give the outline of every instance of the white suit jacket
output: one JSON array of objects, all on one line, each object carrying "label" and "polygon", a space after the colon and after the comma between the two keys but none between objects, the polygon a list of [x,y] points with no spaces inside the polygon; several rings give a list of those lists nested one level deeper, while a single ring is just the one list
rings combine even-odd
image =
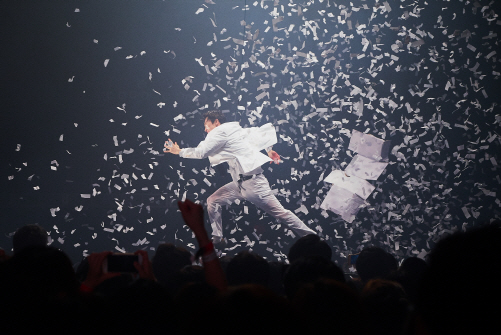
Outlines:
[{"label": "white suit jacket", "polygon": [[207,134],[206,139],[199,144],[196,148],[187,148],[181,149],[179,155],[184,158],[202,159],[208,157],[212,166],[235,159],[244,174],[251,172],[265,163],[273,160],[259,151],[278,143],[275,129],[270,122],[260,127],[242,128],[238,122],[227,122],[215,128]]}]

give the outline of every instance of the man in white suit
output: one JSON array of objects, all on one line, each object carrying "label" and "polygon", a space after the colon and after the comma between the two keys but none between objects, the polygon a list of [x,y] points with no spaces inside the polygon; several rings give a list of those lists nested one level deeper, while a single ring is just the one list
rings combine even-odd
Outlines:
[{"label": "man in white suit", "polygon": [[[221,212],[223,205],[228,205],[237,200],[248,200],[282,223],[286,224],[301,237],[310,234],[317,234],[308,227],[293,213],[282,206],[272,192],[268,182],[264,175],[261,167],[264,163],[273,161],[278,165],[280,157],[276,152],[271,149],[273,144],[277,143],[276,133],[273,125],[269,123],[260,127],[242,128],[238,122],[226,122],[225,116],[219,111],[210,111],[204,114],[204,123],[207,136],[196,148],[181,148],[170,140],[166,142],[164,152],[168,153],[177,154],[184,158],[202,159],[208,157],[212,166],[225,162],[229,164],[229,170],[233,181],[221,187],[207,199],[207,208],[213,232],[213,242],[217,244],[225,241],[223,237]],[[268,157],[259,151],[266,149]]]}]

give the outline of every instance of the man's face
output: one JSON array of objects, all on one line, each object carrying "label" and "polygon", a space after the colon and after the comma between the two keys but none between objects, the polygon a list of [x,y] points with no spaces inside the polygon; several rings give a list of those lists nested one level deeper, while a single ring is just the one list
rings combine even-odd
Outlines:
[{"label": "man's face", "polygon": [[218,126],[220,125],[219,119],[218,121],[217,118],[213,124],[207,117],[204,122],[205,130],[208,133]]}]

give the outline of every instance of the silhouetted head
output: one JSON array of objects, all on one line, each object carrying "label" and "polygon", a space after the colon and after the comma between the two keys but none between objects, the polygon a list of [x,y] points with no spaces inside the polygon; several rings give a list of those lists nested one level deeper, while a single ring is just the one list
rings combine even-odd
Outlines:
[{"label": "silhouetted head", "polygon": [[196,265],[187,265],[179,271],[174,274],[169,281],[166,286],[170,293],[174,295],[178,294],[185,286],[192,284],[206,284],[205,274],[202,266]]},{"label": "silhouetted head", "polygon": [[20,295],[19,299],[26,299],[31,300],[44,299],[55,300],[76,294],[78,292],[79,284],[74,271],[70,260],[66,254],[56,248],[45,246],[36,246],[34,247],[26,247],[14,255],[10,260],[8,266],[8,270],[12,285],[16,287],[15,294]]},{"label": "silhouetted head", "polygon": [[327,334],[352,335],[359,335],[368,334],[367,322],[368,320],[357,292],[346,284],[332,279],[320,279],[315,282],[303,285],[298,291],[294,297],[293,302],[298,309],[302,319],[306,320],[308,327],[308,332],[314,334],[318,334],[322,333]]},{"label": "silhouetted head", "polygon": [[303,285],[314,282],[322,278],[337,280],[337,281],[345,283],[344,275],[340,268],[333,262],[317,256],[312,256],[308,257],[303,257],[298,259],[289,266],[284,276],[284,286],[286,294],[291,299],[295,294]]},{"label": "silhouetted head", "polygon": [[485,334],[498,327],[498,318],[501,311],[499,301],[501,301],[501,287],[499,283],[501,276],[501,234],[500,221],[465,232],[455,233],[438,242],[436,246],[429,255],[429,267],[424,276],[419,291],[417,307],[428,329],[431,334]]},{"label": "silhouetted head", "polygon": [[364,287],[361,294],[362,302],[368,314],[369,326],[371,330],[371,334],[390,335],[398,335],[403,334],[409,313],[409,302],[404,290],[401,285],[395,282],[381,279],[371,279]]},{"label": "silhouetted head", "polygon": [[[56,333],[66,331],[76,324],[82,316],[83,309],[79,309],[79,283],[75,275],[70,259],[61,251],[55,248],[46,246],[37,246],[33,247],[27,247],[19,251],[9,260],[4,263],[4,271],[0,277],[0,295],[2,299],[2,327],[1,334]],[[46,321],[57,316],[57,329],[54,328],[54,324]]]},{"label": "silhouetted head", "polygon": [[227,266],[226,273],[229,285],[254,284],[259,284],[265,286],[268,284],[270,273],[269,263],[262,257],[248,251],[241,251],[231,259]]},{"label": "silhouetted head", "polygon": [[47,246],[48,240],[48,235],[44,228],[40,226],[34,224],[30,224],[22,227],[18,229],[15,233],[13,237],[13,250],[14,254],[27,247],[34,246]]},{"label": "silhouetted head", "polygon": [[358,274],[364,283],[368,282],[370,279],[385,278],[398,269],[398,264],[395,257],[378,247],[373,246],[365,248],[361,251],[355,265]]},{"label": "silhouetted head", "polygon": [[167,285],[172,276],[186,266],[191,264],[191,254],[185,249],[174,245],[170,243],[160,244],[152,260],[152,266],[154,274],[158,281],[163,285]]},{"label": "silhouetted head", "polygon": [[301,257],[318,256],[324,258],[327,260],[331,260],[332,254],[332,250],[328,244],[325,241],[321,240],[319,236],[315,234],[309,234],[298,239],[292,246],[288,254],[288,257],[290,264]]},{"label": "silhouetted head", "polygon": [[409,257],[404,260],[397,271],[408,274],[413,276],[418,277],[422,276],[426,270],[428,265],[427,264],[423,259],[416,257]]},{"label": "silhouetted head", "polygon": [[398,282],[404,289],[406,293],[408,298],[412,303],[416,303],[418,286],[428,266],[426,262],[422,259],[417,257],[409,257],[403,261],[399,269],[388,277],[388,279]]}]

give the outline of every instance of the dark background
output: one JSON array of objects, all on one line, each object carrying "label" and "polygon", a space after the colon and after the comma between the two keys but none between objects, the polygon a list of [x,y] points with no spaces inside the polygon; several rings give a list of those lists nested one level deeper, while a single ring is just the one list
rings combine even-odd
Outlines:
[{"label": "dark background", "polygon": [[[1,1],[0,13],[2,25],[1,102],[2,175],[0,248],[11,250],[11,237],[17,228],[30,222],[42,225],[50,234],[52,244],[63,249],[76,262],[89,253],[102,250],[133,251],[139,248],[153,252],[160,242],[172,242],[194,250],[196,242],[177,211],[176,201],[185,197],[205,202],[208,196],[231,178],[210,168],[207,160],[182,160],[162,153],[163,142],[170,137],[182,146],[196,146],[204,137],[201,114],[208,108],[219,107],[245,127],[274,122],[281,139],[274,149],[283,156],[284,164],[265,167],[268,180],[286,209],[307,208],[297,215],[329,242],[339,263],[368,244],[381,246],[401,259],[415,254],[423,258],[441,236],[500,217],[499,185],[500,143],[499,53],[500,7],[495,1],[387,1],[389,12],[381,1],[215,1],[108,1]],[[376,188],[352,224],[318,208],[331,185],[322,181],[333,169],[344,169],[355,154],[348,151],[349,133],[354,129],[393,141],[388,168],[374,184]],[[231,205],[224,213],[225,234],[230,240],[227,255],[250,248],[269,259],[283,260],[295,238],[248,202]],[[260,84],[269,84],[268,96],[258,101]],[[352,104],[362,99],[364,111],[358,114]],[[283,17],[274,32],[272,20],[279,15]],[[210,75],[194,58],[209,66]],[[365,96],[352,92],[355,84]],[[248,41],[244,47],[232,38]],[[335,127],[334,121],[342,122],[342,128]],[[308,59],[295,52],[309,53]],[[364,39],[370,44],[364,52]],[[424,44],[412,46],[422,38]]]}]

